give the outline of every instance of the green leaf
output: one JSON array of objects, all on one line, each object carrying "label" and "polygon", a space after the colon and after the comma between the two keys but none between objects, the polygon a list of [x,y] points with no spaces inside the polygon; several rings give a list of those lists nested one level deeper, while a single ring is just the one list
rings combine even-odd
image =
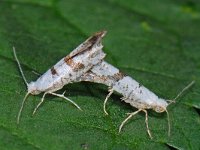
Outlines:
[{"label": "green leaf", "polygon": [[[116,149],[187,149],[198,150],[200,146],[200,120],[199,116],[200,110],[200,60],[200,4],[194,0],[170,1],[150,0],[104,0],[98,1],[90,0],[60,1],[52,0],[0,0],[0,77],[1,81],[0,88],[0,149]],[[196,81],[196,85],[191,88],[175,103],[168,108],[172,132],[170,137],[167,136],[167,118],[165,113],[159,114],[149,110],[149,126],[153,136],[153,141],[148,137],[145,125],[145,115],[141,113],[133,117],[124,127],[120,135],[117,129],[128,113],[137,110],[120,100],[120,96],[116,93],[108,100],[107,107],[110,116],[105,116],[103,112],[103,101],[107,93],[107,87],[103,85],[90,83],[79,83],[66,85],[60,92],[67,90],[66,95],[80,105],[84,111],[80,111],[72,105],[52,96],[47,96],[44,103],[39,109],[35,116],[31,117],[32,111],[40,100],[42,95],[30,96],[23,111],[20,124],[16,125],[16,117],[23,98],[27,90],[23,82],[12,53],[12,46],[16,47],[17,53],[28,81],[33,81],[38,78],[32,71],[43,73],[93,33],[106,28],[108,33],[104,40],[104,49],[107,54],[106,61],[112,64],[144,85],[161,97],[171,99],[192,80]]]}]

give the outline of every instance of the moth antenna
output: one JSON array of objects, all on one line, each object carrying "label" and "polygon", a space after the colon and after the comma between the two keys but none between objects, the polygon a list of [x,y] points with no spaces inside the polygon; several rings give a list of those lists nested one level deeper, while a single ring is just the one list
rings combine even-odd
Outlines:
[{"label": "moth antenna", "polygon": [[167,114],[168,127],[168,136],[170,136],[171,132],[171,127],[169,114],[167,110],[168,109],[165,110]]},{"label": "moth antenna", "polygon": [[30,93],[27,92],[23,100],[18,114],[17,119],[17,124],[19,124],[19,122],[22,110],[23,110],[24,104],[27,98]]},{"label": "moth antenna", "polygon": [[16,53],[15,47],[13,45],[13,50],[14,56],[17,62],[18,66],[19,69],[23,79],[27,87],[28,87],[28,83],[26,79],[21,66],[17,56]]},{"label": "moth antenna", "polygon": [[[194,81],[193,81],[190,83],[179,92],[176,97],[172,100],[167,100],[169,103],[168,105],[172,104],[171,103],[175,103],[176,100],[187,90],[196,82]],[[168,136],[170,136],[171,128],[170,123],[170,119],[169,114],[167,110],[168,109],[165,110],[167,114],[168,126]]]},{"label": "moth antenna", "polygon": [[174,101],[175,103],[176,99],[177,99],[187,90],[196,82],[194,81],[191,82],[191,83],[186,86],[186,87],[181,90],[183,91],[180,91],[177,95],[172,101]]}]

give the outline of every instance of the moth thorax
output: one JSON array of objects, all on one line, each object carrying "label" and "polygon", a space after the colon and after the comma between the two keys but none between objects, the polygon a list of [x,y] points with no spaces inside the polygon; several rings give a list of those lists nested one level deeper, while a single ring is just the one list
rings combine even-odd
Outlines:
[{"label": "moth thorax", "polygon": [[33,94],[31,95],[36,95],[42,92],[38,91],[35,85],[35,82],[30,82],[28,85],[28,93]]}]

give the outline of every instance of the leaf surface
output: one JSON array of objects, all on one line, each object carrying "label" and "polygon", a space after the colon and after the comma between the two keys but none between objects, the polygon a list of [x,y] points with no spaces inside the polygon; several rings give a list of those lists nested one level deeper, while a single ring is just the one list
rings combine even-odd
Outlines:
[{"label": "leaf surface", "polygon": [[[187,1],[155,0],[150,1],[144,0],[104,0],[98,1],[88,0],[84,1],[78,0],[41,0],[1,0],[0,5],[0,76],[1,80],[0,89],[0,147],[6,149],[96,149],[171,149],[187,149],[198,150],[200,146],[200,120],[199,116],[200,102],[200,44],[200,4],[194,0]],[[108,33],[104,40],[104,49],[107,54],[106,61],[112,64],[141,83],[161,97],[167,99],[173,99],[180,90],[193,80],[197,83],[181,97],[176,104],[169,106],[170,119],[172,131],[171,136],[167,137],[167,118],[165,113],[159,114],[149,110],[149,124],[154,140],[150,140],[146,132],[144,113],[139,113],[124,126],[122,133],[118,134],[118,128],[128,112],[136,111],[136,109],[120,101],[120,96],[116,93],[110,98],[107,104],[109,116],[105,116],[103,112],[103,101],[107,93],[107,86],[85,82],[66,85],[60,92],[67,90],[66,96],[78,103],[84,111],[80,111],[72,105],[52,96],[47,96],[44,103],[39,109],[35,116],[30,117],[33,110],[43,95],[29,97],[22,115],[20,124],[16,125],[16,117],[23,98],[26,92],[26,88],[21,77],[12,53],[12,46],[16,47],[17,53],[28,81],[35,81],[38,77],[32,71],[43,73],[93,33],[105,29]]]}]

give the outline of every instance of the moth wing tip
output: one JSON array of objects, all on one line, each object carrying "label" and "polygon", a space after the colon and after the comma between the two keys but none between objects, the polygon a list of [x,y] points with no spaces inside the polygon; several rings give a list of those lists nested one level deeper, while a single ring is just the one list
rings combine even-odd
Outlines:
[{"label": "moth wing tip", "polygon": [[104,37],[107,33],[107,31],[105,30],[101,30],[103,31],[96,32],[95,35],[100,37]]}]

